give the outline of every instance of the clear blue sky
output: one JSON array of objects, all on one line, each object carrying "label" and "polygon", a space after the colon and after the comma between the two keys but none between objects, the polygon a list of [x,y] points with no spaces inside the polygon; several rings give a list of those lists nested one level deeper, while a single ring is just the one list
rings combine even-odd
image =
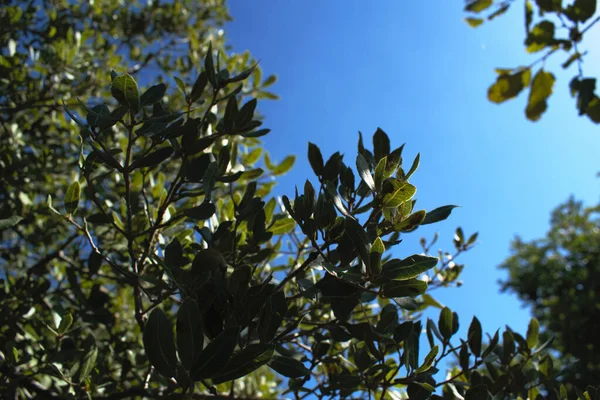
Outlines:
[{"label": "clear blue sky", "polygon": [[[479,230],[478,246],[458,260],[467,264],[462,288],[435,291],[436,297],[460,315],[463,333],[475,313],[490,333],[507,324],[524,334],[530,315],[512,295],[500,295],[497,281],[504,274],[495,268],[509,255],[509,242],[517,233],[527,240],[541,237],[547,231],[550,211],[572,194],[590,204],[597,202],[599,180],[594,176],[599,169],[600,130],[586,119],[577,117],[567,86],[576,69],[559,73],[548,111],[539,123],[526,121],[523,112],[526,96],[500,106],[489,103],[486,97],[487,87],[495,80],[494,68],[529,64],[533,60],[523,49],[523,19],[521,7],[475,30],[463,23],[462,2],[362,1],[231,0],[229,4],[234,21],[225,28],[234,51],[250,50],[259,60],[266,74],[277,73],[280,79],[272,90],[281,96],[280,101],[263,101],[260,108],[272,133],[264,139],[266,148],[277,161],[291,153],[299,155],[295,168],[279,185],[278,192],[292,195],[295,183],[300,187],[307,177],[314,179],[306,158],[307,143],[311,141],[319,145],[326,156],[338,150],[346,154],[346,163],[354,164],[358,130],[370,136],[379,126],[390,135],[393,147],[405,143],[405,164],[421,151],[421,167],[413,179],[418,188],[418,205],[428,210],[447,204],[461,205],[447,221],[408,235],[394,251],[395,257],[405,257],[419,250],[417,243],[421,236],[431,237],[436,230],[440,233],[439,246],[451,251],[453,230],[460,225],[467,235]],[[598,54],[588,59],[585,68],[591,75],[599,70]],[[560,56],[547,66],[556,71],[566,57]],[[597,30],[589,33],[598,39]]]}]

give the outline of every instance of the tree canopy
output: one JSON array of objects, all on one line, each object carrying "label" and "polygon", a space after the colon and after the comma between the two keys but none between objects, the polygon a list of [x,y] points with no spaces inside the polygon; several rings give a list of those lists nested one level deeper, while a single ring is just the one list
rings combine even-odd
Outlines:
[{"label": "tree canopy", "polygon": [[[439,399],[546,398],[595,398],[598,389],[561,386],[560,375],[546,349],[551,340],[540,340],[538,319],[532,319],[524,335],[507,328],[486,336],[478,318],[467,321],[432,297],[431,289],[455,285],[464,266],[456,263],[458,256],[474,246],[478,236],[456,228],[452,253],[434,250],[435,240],[422,239],[422,253],[397,255],[401,241],[420,227],[450,218],[454,204],[427,210],[418,208],[412,178],[418,172],[420,157],[404,162],[403,145],[393,144],[382,128],[369,136],[359,134],[356,155],[323,154],[317,144],[307,143],[307,156],[314,174],[293,195],[273,196],[272,187],[294,164],[295,154],[273,161],[259,139],[269,133],[258,111],[258,98],[277,98],[265,89],[276,80],[273,75],[263,80],[261,70],[249,53],[237,54],[227,50],[221,24],[230,17],[222,1],[137,2],[127,5],[102,0],[86,3],[12,1],[0,11],[2,137],[0,141],[2,162],[0,320],[0,395],[7,398],[121,399],[126,398],[384,398]],[[460,323],[469,325],[467,338],[457,337]],[[456,359],[445,375],[441,365],[447,358]],[[437,310],[435,319],[423,317],[425,309]]]},{"label": "tree canopy", "polygon": [[598,242],[600,238],[599,225],[600,206],[584,207],[582,203],[571,198],[565,203],[557,207],[552,214],[550,230],[545,237],[529,242],[516,238],[512,245],[512,254],[500,267],[508,272],[508,278],[502,282],[502,289],[516,294],[530,307],[542,326],[541,335],[545,338],[555,337],[552,347],[559,352],[555,361],[564,368],[561,380],[575,386],[580,386],[600,381],[600,352],[597,344],[600,304],[598,296],[600,288],[600,253],[598,249]]}]

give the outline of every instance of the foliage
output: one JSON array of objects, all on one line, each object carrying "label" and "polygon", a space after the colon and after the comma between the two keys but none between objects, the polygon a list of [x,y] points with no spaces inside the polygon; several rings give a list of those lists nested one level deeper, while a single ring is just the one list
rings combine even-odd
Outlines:
[{"label": "foliage", "polygon": [[528,54],[543,53],[538,59],[526,66],[496,69],[497,77],[496,81],[488,90],[488,99],[495,103],[500,103],[517,97],[524,89],[529,88],[528,101],[525,112],[527,118],[532,121],[539,120],[548,107],[548,98],[552,95],[556,76],[545,68],[547,59],[558,54],[565,54],[561,66],[564,70],[577,65],[577,72],[569,84],[571,94],[576,100],[576,106],[579,116],[585,115],[595,123],[600,123],[600,99],[596,92],[596,78],[584,76],[582,64],[587,52],[581,49],[583,39],[590,29],[600,20],[600,15],[594,18],[597,8],[597,0],[577,0],[570,2],[559,0],[466,0],[465,10],[469,15],[464,19],[471,27],[478,27],[486,20],[492,20],[502,15],[512,7],[523,7],[524,15],[525,39],[524,44]]},{"label": "foliage", "polygon": [[582,387],[600,382],[600,351],[597,345],[597,338],[599,334],[600,302],[598,295],[600,288],[600,253],[597,246],[600,236],[598,229],[600,218],[600,206],[584,207],[582,203],[571,198],[565,203],[556,208],[552,214],[550,230],[544,238],[525,243],[519,237],[512,243],[512,255],[500,266],[509,272],[508,278],[502,282],[503,290],[516,293],[532,310],[542,327],[541,334],[542,338],[556,337],[551,347],[559,352],[558,358],[553,362],[565,370],[560,380],[571,385]]},{"label": "foliage", "polygon": [[[484,341],[481,324],[473,318],[467,338],[458,339],[459,316],[435,300],[429,290],[457,284],[462,268],[455,258],[475,244],[477,237],[457,228],[454,239],[455,253],[430,256],[435,240],[422,242],[424,252],[394,259],[389,252],[419,226],[448,219],[455,206],[442,206],[429,212],[417,209],[412,175],[419,169],[420,156],[407,169],[402,158],[403,145],[393,150],[387,134],[378,128],[369,151],[359,136],[357,157],[348,162],[339,152],[325,158],[317,145],[308,145],[308,159],[316,176],[291,198],[270,195],[275,179],[293,167],[294,155],[275,163],[262,148],[259,137],[268,134],[257,111],[257,98],[275,96],[263,90],[274,78],[264,80],[249,54],[229,55],[221,50],[223,41],[214,28],[228,16],[221,2],[136,3],[128,7],[101,1],[76,5],[59,1],[55,3],[12,3],[2,9],[3,71],[2,122],[2,209],[0,219],[3,278],[0,282],[0,395],[7,398],[271,398],[283,396],[329,398],[454,398],[477,399],[545,396],[565,399],[564,393],[549,391],[553,379],[535,319],[524,338],[508,328]],[[440,379],[441,362],[455,354],[459,363]],[[427,308],[441,310],[435,321],[422,315]],[[171,75],[180,91],[168,90]]]}]

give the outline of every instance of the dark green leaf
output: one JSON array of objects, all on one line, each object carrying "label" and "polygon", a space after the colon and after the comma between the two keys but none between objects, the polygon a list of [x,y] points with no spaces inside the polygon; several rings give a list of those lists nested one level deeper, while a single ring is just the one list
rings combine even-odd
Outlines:
[{"label": "dark green leaf", "polygon": [[342,214],[347,217],[353,218],[344,205],[341,198],[337,192],[334,184],[329,181],[325,181],[325,191],[336,208]]},{"label": "dark green leaf", "polygon": [[205,220],[211,217],[215,213],[216,209],[214,204],[205,202],[200,205],[186,210],[183,213],[189,218],[195,220]]},{"label": "dark green leaf", "polygon": [[141,158],[136,160],[130,165],[129,170],[132,171],[139,168],[149,168],[154,167],[158,165],[167,159],[172,155],[173,151],[173,147],[163,147]]},{"label": "dark green leaf", "polygon": [[239,327],[232,327],[225,330],[221,333],[211,342],[205,347],[196,363],[190,371],[190,377],[195,381],[210,378],[219,374],[227,365],[232,355],[238,340],[240,331]]},{"label": "dark green leaf", "polygon": [[370,242],[367,235],[365,231],[362,227],[359,222],[352,218],[346,218],[345,223],[345,231],[357,250],[360,258],[365,265],[367,271],[371,271],[370,258]]},{"label": "dark green leaf", "polygon": [[23,218],[15,215],[5,219],[0,219],[0,231],[17,225]]},{"label": "dark green leaf", "polygon": [[271,360],[276,345],[262,344],[251,344],[233,356],[222,373],[212,378],[213,384],[219,384],[223,382],[231,381],[246,376]]},{"label": "dark green leaf", "polygon": [[444,307],[441,312],[438,323],[439,330],[442,335],[444,339],[448,340],[452,337],[453,327],[453,316],[452,312],[448,307]]},{"label": "dark green leaf", "polygon": [[73,316],[69,313],[67,313],[67,314],[63,316],[59,325],[57,331],[60,335],[62,335],[66,333],[73,323]]},{"label": "dark green leaf", "polygon": [[87,338],[85,342],[85,346],[86,350],[79,364],[79,368],[77,374],[77,382],[83,382],[90,374],[95,366],[98,353],[98,350],[94,336],[90,334]]},{"label": "dark green leaf", "polygon": [[137,112],[140,108],[140,98],[136,81],[128,74],[124,74],[119,76],[118,76],[112,81],[111,92],[114,98],[121,104],[130,108],[133,112]]},{"label": "dark green leaf", "polygon": [[359,153],[356,160],[357,169],[360,176],[367,186],[371,191],[375,191],[375,182],[371,173],[367,162],[363,155]]},{"label": "dark green leaf", "polygon": [[202,71],[198,76],[192,88],[192,90],[190,96],[190,100],[193,102],[197,101],[201,97],[208,82],[207,76],[206,72]]},{"label": "dark green leaf", "polygon": [[465,400],[486,400],[491,399],[491,395],[488,390],[487,385],[483,384],[479,384],[471,387],[464,396]]},{"label": "dark green leaf", "polygon": [[572,4],[567,7],[564,13],[571,21],[578,22],[584,22],[590,18],[595,14],[597,5],[597,0],[575,0]]},{"label": "dark green leaf", "polygon": [[324,165],[324,161],[319,147],[309,141],[308,150],[308,156],[309,162],[315,174],[320,177],[323,173]]},{"label": "dark green leaf", "polygon": [[215,71],[213,58],[212,51],[212,43],[209,43],[208,49],[205,57],[204,66],[208,81],[209,81],[214,89],[218,89],[218,85],[217,78]]},{"label": "dark green leaf", "polygon": [[421,225],[431,224],[447,219],[451,213],[454,208],[459,207],[454,205],[446,205],[448,206],[443,206],[435,209],[427,213]]},{"label": "dark green leaf", "polygon": [[259,323],[259,337],[262,343],[268,343],[274,338],[279,328],[280,327],[287,312],[288,308],[284,293],[280,291],[273,294],[269,297],[262,311]]},{"label": "dark green leaf", "polygon": [[141,106],[145,106],[152,105],[161,101],[166,92],[166,85],[163,83],[158,83],[160,84],[154,85],[149,88],[142,94],[140,98],[140,102]]},{"label": "dark green leaf", "polygon": [[414,172],[418,169],[420,162],[420,153],[418,153],[414,160],[412,165],[407,174],[406,172],[405,179],[407,180],[411,177]]},{"label": "dark green leaf", "polygon": [[480,323],[478,319],[474,316],[468,331],[468,341],[469,347],[474,355],[478,358],[481,354],[482,336],[482,328]]},{"label": "dark green leaf", "polygon": [[79,203],[81,191],[80,185],[78,181],[74,181],[68,188],[65,195],[64,203],[65,211],[69,214],[73,214],[77,210]]},{"label": "dark green leaf", "polygon": [[268,363],[269,367],[270,367],[277,372],[282,375],[289,378],[298,378],[306,376],[310,374],[310,370],[305,367],[303,363],[297,360],[290,357],[274,356]]},{"label": "dark green leaf", "polygon": [[432,268],[437,264],[438,260],[436,257],[431,257],[420,255],[413,255],[403,260],[397,259],[392,259],[385,264],[382,269],[382,274],[387,278],[400,281],[415,278],[424,272]]},{"label": "dark green leaf", "polygon": [[497,330],[495,334],[489,342],[487,347],[482,354],[481,358],[484,359],[493,351],[498,344],[499,340],[499,331]]},{"label": "dark green leaf", "polygon": [[416,279],[409,279],[411,280],[395,281],[385,283],[382,287],[382,292],[383,296],[390,298],[399,297],[414,297],[424,293],[428,286],[426,282]]},{"label": "dark green leaf", "polygon": [[377,129],[373,137],[374,158],[376,163],[380,161],[385,156],[389,155],[390,151],[390,141],[388,136],[381,128],[377,128]]},{"label": "dark green leaf", "polygon": [[176,372],[177,359],[175,347],[172,323],[159,308],[155,308],[151,313],[144,327],[143,334],[143,338],[144,348],[149,361],[159,373],[168,378],[175,376]]},{"label": "dark green leaf", "polygon": [[176,330],[177,336],[177,349],[181,363],[188,371],[197,362],[203,349],[204,335],[202,328],[202,316],[199,307],[195,300],[191,299],[186,299],[180,307],[177,316]]},{"label": "dark green leaf", "polygon": [[227,83],[233,83],[241,81],[249,77],[255,69],[256,68],[258,64],[254,64],[254,65],[242,72],[236,76],[227,79]]}]

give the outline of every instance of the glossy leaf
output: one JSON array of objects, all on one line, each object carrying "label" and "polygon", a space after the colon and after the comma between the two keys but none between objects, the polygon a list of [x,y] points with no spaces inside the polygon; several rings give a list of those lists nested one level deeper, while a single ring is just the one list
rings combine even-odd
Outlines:
[{"label": "glossy leaf", "polygon": [[422,373],[427,371],[431,368],[434,361],[439,351],[438,345],[434,346],[426,356],[424,360],[422,365],[414,372],[418,373]]},{"label": "glossy leaf", "polygon": [[136,169],[143,168],[149,168],[154,167],[162,163],[172,155],[173,151],[173,147],[163,147],[141,158],[136,160],[130,165],[129,170],[132,171]]},{"label": "glossy leaf", "polygon": [[438,263],[438,259],[435,257],[431,257],[420,255],[414,255],[402,260],[398,259],[392,259],[385,264],[382,269],[382,274],[389,279],[398,280],[408,280],[416,277],[434,267]]},{"label": "glossy leaf", "polygon": [[275,336],[283,321],[288,309],[287,301],[283,292],[277,292],[269,297],[262,311],[259,323],[259,337],[262,343],[269,343]]},{"label": "glossy leaf", "polygon": [[363,155],[359,153],[357,156],[356,162],[357,168],[359,175],[371,191],[375,191],[375,182],[371,173],[367,162]]},{"label": "glossy leaf", "polygon": [[383,207],[390,208],[395,208],[399,207],[403,203],[409,201],[415,195],[416,191],[416,187],[406,182],[395,182],[393,190],[391,193],[385,195],[383,201]]},{"label": "glossy leaf", "polygon": [[155,308],[151,313],[144,327],[143,338],[144,348],[149,361],[159,373],[168,378],[175,377],[177,361],[172,324],[160,308]]},{"label": "glossy leaf", "polygon": [[89,376],[95,367],[98,354],[98,350],[94,336],[89,334],[85,341],[86,348],[82,358],[79,364],[79,368],[77,372],[77,382],[83,382]]},{"label": "glossy leaf", "polygon": [[386,283],[382,286],[382,294],[386,297],[390,298],[399,297],[415,297],[425,292],[428,286],[426,282],[416,279],[409,279],[411,280],[394,281]]}]

